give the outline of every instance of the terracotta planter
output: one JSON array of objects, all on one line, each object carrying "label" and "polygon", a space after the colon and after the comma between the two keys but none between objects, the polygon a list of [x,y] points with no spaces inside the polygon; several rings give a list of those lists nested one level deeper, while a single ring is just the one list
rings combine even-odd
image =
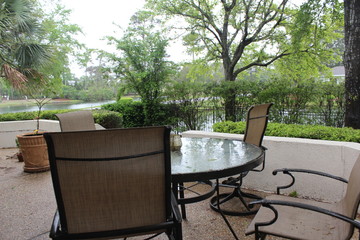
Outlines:
[{"label": "terracotta planter", "polygon": [[23,135],[18,135],[17,138],[19,142],[20,147],[24,162],[24,172],[39,172],[46,171],[50,169],[48,155],[47,146],[44,138],[42,134],[25,134]]}]

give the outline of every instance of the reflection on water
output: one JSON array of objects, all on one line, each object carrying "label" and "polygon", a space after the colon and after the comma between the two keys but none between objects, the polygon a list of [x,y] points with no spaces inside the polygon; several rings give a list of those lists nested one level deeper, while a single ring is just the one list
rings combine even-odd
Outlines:
[{"label": "reflection on water", "polygon": [[[42,110],[51,110],[66,109],[70,109],[99,108],[102,104],[112,103],[116,101],[102,101],[100,102],[96,102],[76,103],[78,104],[70,103],[64,103],[60,102],[54,103],[48,103],[44,106]],[[0,106],[0,114],[5,113],[20,112],[24,112],[37,111],[38,107],[35,105],[29,102],[28,104],[25,104],[17,106]]]}]

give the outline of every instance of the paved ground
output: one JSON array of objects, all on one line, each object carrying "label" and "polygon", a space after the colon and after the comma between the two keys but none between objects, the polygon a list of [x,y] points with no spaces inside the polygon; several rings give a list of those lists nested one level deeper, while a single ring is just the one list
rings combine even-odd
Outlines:
[{"label": "paved ground", "polygon": [[[36,173],[31,174],[22,172],[23,163],[19,162],[14,156],[18,149],[0,149],[0,240],[33,240],[48,239],[49,230],[56,207],[50,176],[50,172]],[[199,203],[187,205],[187,220],[183,221],[183,234],[185,240],[227,240],[234,239],[223,220],[219,214],[210,209],[208,201],[204,201]],[[251,217],[227,217],[240,239],[254,239],[253,236],[245,237],[244,230],[251,221]],[[157,239],[166,239],[163,235]],[[269,239],[279,239],[277,238],[266,238]]]}]

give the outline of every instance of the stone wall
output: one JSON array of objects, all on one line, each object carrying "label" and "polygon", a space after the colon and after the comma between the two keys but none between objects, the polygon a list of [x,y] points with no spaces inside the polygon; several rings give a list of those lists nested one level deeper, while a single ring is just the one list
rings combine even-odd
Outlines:
[{"label": "stone wall", "polygon": [[[0,122],[0,148],[7,148],[16,147],[16,136],[20,134],[31,133],[36,129],[36,120],[26,120],[24,121],[12,121]],[[60,126],[58,120],[40,120],[40,127],[39,131],[56,132],[60,132]],[[103,127],[96,123],[96,129],[102,129]]]}]

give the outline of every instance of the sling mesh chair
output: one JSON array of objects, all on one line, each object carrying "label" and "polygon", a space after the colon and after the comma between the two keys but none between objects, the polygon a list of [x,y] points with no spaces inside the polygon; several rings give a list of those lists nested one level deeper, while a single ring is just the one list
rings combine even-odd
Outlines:
[{"label": "sling mesh chair", "polygon": [[56,116],[59,120],[60,126],[62,132],[73,131],[96,130],[94,119],[91,111],[76,111],[74,112],[69,112],[60,114],[56,114]]},{"label": "sling mesh chair", "polygon": [[279,195],[280,190],[290,187],[294,184],[295,178],[291,173],[295,172],[300,173],[314,174],[319,176],[326,177],[344,182],[347,186],[346,192],[343,198],[338,202],[332,203],[318,202],[307,199],[302,199],[278,195],[270,196],[265,199],[256,201],[250,204],[262,205],[261,206],[245,233],[246,235],[255,234],[255,239],[265,239],[267,235],[272,235],[290,239],[317,240],[347,240],[351,238],[355,227],[360,230],[360,222],[355,220],[359,205],[360,199],[360,154],[353,167],[348,182],[346,179],[321,172],[301,169],[282,169],[276,170],[272,173],[276,175],[279,171],[292,177],[292,183],[286,186],[278,187],[277,192]]},{"label": "sling mesh chair", "polygon": [[50,233],[50,237],[54,239],[76,239],[111,238],[127,237],[139,235],[158,235],[165,232],[170,239],[182,239],[181,217],[176,200],[171,191],[171,169],[169,139],[170,129],[165,127],[149,127],[147,128],[138,128],[103,130],[49,133],[44,134],[48,146],[52,180],[58,208],[54,218]]},{"label": "sling mesh chair", "polygon": [[[262,143],[265,131],[266,130],[269,116],[270,107],[274,104],[270,103],[266,103],[268,104],[263,104],[251,106],[247,112],[246,127],[245,133],[243,141],[247,143],[253,144],[262,148],[266,150]],[[246,202],[245,198],[256,199],[260,199],[260,197],[252,194],[246,193],[241,190],[241,187],[243,179],[249,172],[243,172],[237,177],[231,177],[224,181],[219,186],[233,188],[234,190],[230,193],[224,193],[219,195],[219,204],[222,204],[230,200],[235,197],[239,198],[241,202],[245,209],[243,210],[230,210],[222,209],[222,213],[235,216],[255,214],[256,210],[251,210]],[[211,199],[210,204],[211,208],[216,211],[220,211],[217,206],[218,200],[217,195]],[[261,172],[265,167],[265,159],[262,165],[259,169],[254,169],[251,171]]]}]

